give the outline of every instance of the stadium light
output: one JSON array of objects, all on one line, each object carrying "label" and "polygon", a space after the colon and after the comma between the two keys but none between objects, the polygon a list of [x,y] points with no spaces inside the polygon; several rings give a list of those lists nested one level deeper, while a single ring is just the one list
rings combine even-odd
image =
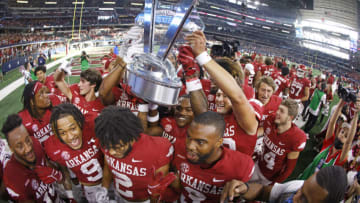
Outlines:
[{"label": "stadium light", "polygon": [[259,1],[255,1],[254,3],[255,5],[259,5],[261,3]]},{"label": "stadium light", "polygon": [[111,11],[115,9],[111,8],[99,8],[99,10],[106,11]]},{"label": "stadium light", "polygon": [[103,4],[114,4],[112,5],[116,4],[116,2],[106,1],[104,1]]},{"label": "stadium light", "polygon": [[72,2],[72,4],[84,4],[84,2]]},{"label": "stadium light", "polygon": [[143,6],[143,3],[131,3],[131,5],[136,6]]},{"label": "stadium light", "polygon": [[46,3],[44,4],[53,5],[57,4],[57,2],[49,1],[48,2],[44,2]]},{"label": "stadium light", "polygon": [[27,4],[28,2],[29,1],[23,0],[17,0],[17,3]]}]

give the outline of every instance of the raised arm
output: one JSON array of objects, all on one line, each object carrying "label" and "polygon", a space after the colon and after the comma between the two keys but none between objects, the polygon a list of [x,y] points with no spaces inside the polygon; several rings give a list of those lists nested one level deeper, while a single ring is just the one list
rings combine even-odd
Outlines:
[{"label": "raised arm", "polygon": [[[242,90],[233,77],[223,68],[212,59],[204,64],[201,64],[207,71],[214,80],[217,85],[230,99],[233,107],[233,111],[239,125],[247,134],[252,135],[256,133],[258,126],[258,122],[250,104]],[[186,37],[186,39],[191,45],[195,56],[203,55],[208,54],[204,51],[206,43],[205,35],[201,31],[197,31],[192,34]]]},{"label": "raised arm", "polygon": [[71,101],[72,99],[72,94],[70,89],[68,85],[65,81],[65,72],[59,69],[58,68],[55,72],[54,77],[55,83],[61,92]]},{"label": "raised arm", "polygon": [[334,135],[336,123],[338,119],[341,114],[341,111],[345,104],[345,100],[344,102],[341,98],[340,101],[338,105],[337,106],[335,111],[331,117],[329,122],[328,127],[326,134],[325,140],[327,140],[332,137],[333,133]]},{"label": "raised arm", "polygon": [[104,105],[110,105],[114,103],[115,101],[114,96],[112,92],[112,88],[118,84],[124,72],[126,65],[122,58],[118,57],[117,58],[115,62],[113,70],[104,78],[99,89],[99,93],[101,100]]},{"label": "raised arm", "polygon": [[349,132],[347,133],[349,133],[344,144],[342,148],[342,150],[340,158],[340,162],[344,161],[347,157],[349,151],[350,151],[352,144],[354,138],[356,133],[358,121],[358,117],[359,117],[358,113],[360,109],[360,99],[359,97],[356,106],[356,111],[354,117],[351,122],[351,126]]},{"label": "raised arm", "polygon": [[303,96],[300,100],[303,102],[307,101],[309,98],[309,93],[310,95],[309,91],[309,87],[305,87],[305,91],[304,98]]}]

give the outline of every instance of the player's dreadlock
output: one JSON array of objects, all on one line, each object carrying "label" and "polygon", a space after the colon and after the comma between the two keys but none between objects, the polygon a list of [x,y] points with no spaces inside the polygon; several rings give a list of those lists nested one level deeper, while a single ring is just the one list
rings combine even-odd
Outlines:
[{"label": "player's dreadlock", "polygon": [[13,114],[8,116],[3,126],[1,131],[5,136],[5,137],[8,142],[8,133],[14,129],[18,127],[22,124],[22,120],[20,116],[16,114]]},{"label": "player's dreadlock", "polygon": [[72,104],[68,103],[63,103],[53,108],[51,116],[50,121],[52,128],[56,135],[60,134],[59,133],[58,130],[57,121],[62,118],[68,116],[72,116],[79,126],[82,129],[84,122],[84,117],[80,110]]},{"label": "player's dreadlock", "polygon": [[[34,112],[32,111],[31,104],[31,100],[35,101],[34,100],[35,94],[33,90],[35,85],[37,81],[32,81],[26,85],[23,92],[22,98],[22,102],[24,106],[24,110],[25,109],[29,112],[32,117],[36,117],[36,112]],[[35,110],[36,111],[36,107]]]},{"label": "player's dreadlock", "polygon": [[331,166],[323,168],[316,174],[316,180],[319,185],[326,190],[327,190],[328,194],[324,202],[339,202],[344,199],[345,191],[346,193],[347,183],[347,176],[345,171],[343,167],[337,166]]},{"label": "player's dreadlock", "polygon": [[102,110],[101,114],[95,119],[95,132],[96,136],[99,140],[102,147],[108,149],[119,143],[121,140],[124,145],[134,140],[137,140],[142,132],[143,132],[143,128],[139,118],[134,115],[128,108],[123,108],[115,106],[108,106]]}]

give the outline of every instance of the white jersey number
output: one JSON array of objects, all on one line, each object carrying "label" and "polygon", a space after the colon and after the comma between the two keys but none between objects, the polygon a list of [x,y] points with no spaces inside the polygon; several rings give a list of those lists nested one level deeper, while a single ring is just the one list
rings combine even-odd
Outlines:
[{"label": "white jersey number", "polygon": [[97,172],[95,176],[91,176],[87,177],[88,181],[95,182],[101,179],[103,173],[102,168],[97,159],[91,159],[91,160],[83,164],[80,169],[83,174],[90,175],[96,172]]},{"label": "white jersey number", "polygon": [[189,187],[185,187],[185,189],[188,193],[188,197],[192,200],[193,203],[200,203],[202,201],[206,200],[206,196],[200,192]]},{"label": "white jersey number", "polygon": [[234,139],[230,138],[224,138],[223,141],[223,145],[228,148],[232,150],[236,151],[236,143]]},{"label": "white jersey number", "polygon": [[119,193],[125,197],[129,198],[133,198],[133,192],[129,190],[123,190],[120,188],[120,184],[122,187],[129,188],[133,186],[133,184],[130,178],[124,174],[119,173],[114,170],[112,170],[112,173],[115,174],[115,185],[116,189]]},{"label": "white jersey number", "polygon": [[273,170],[274,169],[276,154],[272,152],[267,152],[269,153],[264,154],[264,159],[267,164],[266,167],[271,170]]},{"label": "white jersey number", "polygon": [[293,83],[291,86],[291,90],[290,91],[293,96],[295,93],[295,96],[299,96],[300,93],[302,89],[302,86],[296,85]]}]

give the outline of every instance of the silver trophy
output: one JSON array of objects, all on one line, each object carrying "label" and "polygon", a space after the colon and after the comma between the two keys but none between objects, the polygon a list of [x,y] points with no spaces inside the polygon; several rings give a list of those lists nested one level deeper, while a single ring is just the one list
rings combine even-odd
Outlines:
[{"label": "silver trophy", "polygon": [[176,70],[172,63],[167,58],[168,54],[170,53],[184,25],[192,25],[188,19],[194,8],[196,0],[183,0],[175,9],[174,15],[170,18],[168,28],[161,38],[162,39],[160,43],[156,45],[158,50],[156,54],[154,52],[154,36],[157,16],[156,15],[156,10],[159,4],[158,0],[145,0],[145,5],[143,17],[144,37],[144,53],[135,55],[132,62],[127,67],[127,83],[131,88],[132,93],[138,97],[148,102],[154,103],[165,106],[170,106],[178,104],[178,98],[182,85],[179,77],[178,79]]}]

